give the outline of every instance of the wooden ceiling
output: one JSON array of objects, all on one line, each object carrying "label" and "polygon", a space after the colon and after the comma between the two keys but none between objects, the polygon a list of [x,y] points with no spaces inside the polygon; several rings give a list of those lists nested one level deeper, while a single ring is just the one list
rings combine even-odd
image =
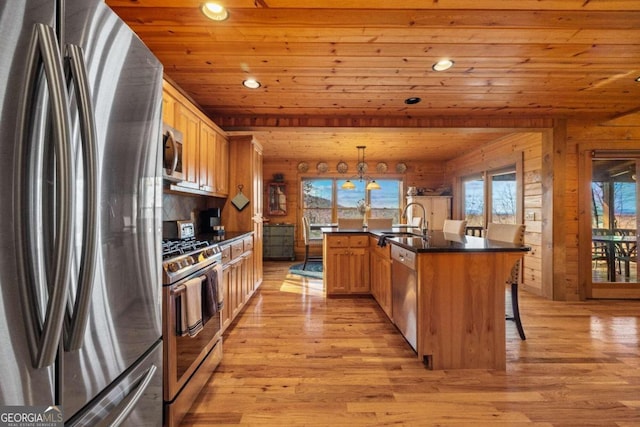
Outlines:
[{"label": "wooden ceiling", "polygon": [[[373,154],[379,144],[380,159],[407,157],[442,160],[520,128],[546,128],[554,118],[583,118],[606,120],[640,110],[640,36],[640,0],[308,0],[220,0],[231,11],[228,21],[211,23],[199,11],[200,0],[106,0],[133,29],[165,65],[165,73],[186,92],[225,130],[253,130],[264,145],[266,157],[294,155],[298,158],[339,158],[356,151],[355,146],[363,143]],[[444,57],[456,61],[452,70],[433,72],[431,65]],[[243,79],[254,77],[263,85],[255,91],[242,87]],[[410,97],[421,97],[421,103],[407,106],[404,101]]]}]

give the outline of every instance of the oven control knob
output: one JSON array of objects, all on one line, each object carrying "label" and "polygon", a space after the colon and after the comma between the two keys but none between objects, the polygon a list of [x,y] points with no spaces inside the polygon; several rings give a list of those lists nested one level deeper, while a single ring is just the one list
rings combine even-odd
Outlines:
[{"label": "oven control knob", "polygon": [[208,248],[204,250],[203,253],[204,258],[208,258],[214,255],[214,253],[213,248]]},{"label": "oven control knob", "polygon": [[180,265],[179,262],[175,261],[177,262],[172,262],[168,264],[168,270],[171,272],[175,272],[179,270],[180,269]]}]

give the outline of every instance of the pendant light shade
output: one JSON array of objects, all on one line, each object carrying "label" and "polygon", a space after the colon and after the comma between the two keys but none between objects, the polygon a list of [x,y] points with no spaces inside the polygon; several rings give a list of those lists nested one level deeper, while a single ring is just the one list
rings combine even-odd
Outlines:
[{"label": "pendant light shade", "polygon": [[367,190],[380,190],[381,188],[379,184],[374,180],[373,180],[369,182],[366,187]]},{"label": "pendant light shade", "polygon": [[[356,166],[357,172],[357,178],[361,181],[365,180],[369,181],[366,186],[366,190],[380,190],[381,188],[379,184],[374,180],[369,180],[369,177],[364,175],[366,170],[365,157],[365,150],[366,146],[357,146],[358,152],[358,162]],[[356,188],[355,184],[348,178],[341,186],[341,188],[347,190],[351,190]]]},{"label": "pendant light shade", "polygon": [[355,184],[350,180],[347,180],[342,184],[341,188],[347,190],[352,190],[356,188]]}]

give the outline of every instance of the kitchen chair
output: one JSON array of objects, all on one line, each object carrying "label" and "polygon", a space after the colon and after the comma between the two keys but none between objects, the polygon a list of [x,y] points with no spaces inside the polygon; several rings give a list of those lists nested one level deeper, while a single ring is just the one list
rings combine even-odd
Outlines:
[{"label": "kitchen chair", "polygon": [[308,262],[317,261],[322,261],[322,255],[309,255],[310,248],[322,248],[322,239],[312,238],[310,236],[310,225],[309,221],[307,217],[303,216],[302,218],[303,226],[303,236],[305,247],[305,256],[303,265],[301,270],[305,270]]},{"label": "kitchen chair", "polygon": [[[520,244],[524,244],[525,225],[519,224],[505,224],[489,223],[486,233],[486,238],[490,240]],[[511,299],[513,316],[505,318],[508,320],[513,320],[516,324],[518,332],[522,340],[526,340],[526,338],[520,317],[518,302],[518,285],[520,278],[521,260],[518,260],[512,268],[510,276],[507,281],[511,286]]]},{"label": "kitchen chair", "polygon": [[[618,273],[622,275],[622,268],[621,264],[624,263],[625,267],[625,277],[630,278],[630,262],[637,263],[637,241],[633,242],[616,242],[615,247],[615,259],[618,265]],[[636,236],[636,229],[615,229],[613,234],[621,236]]]},{"label": "kitchen chair", "polygon": [[467,226],[465,232],[465,234],[469,236],[482,237],[483,232],[484,228],[481,226]]},{"label": "kitchen chair", "polygon": [[[592,241],[592,263],[595,265],[592,265],[592,269],[598,269],[598,261],[605,261],[605,264],[607,264],[609,257],[609,252],[607,243],[598,241]],[[599,228],[595,228],[591,230],[593,236],[603,236],[611,234],[611,230]]]},{"label": "kitchen chair", "polygon": [[363,227],[363,219],[361,218],[338,218],[338,228],[340,229],[353,230],[360,229],[360,231]]},{"label": "kitchen chair", "polygon": [[373,230],[391,230],[393,221],[392,218],[370,218],[368,221],[368,229]]},{"label": "kitchen chair", "polygon": [[445,219],[443,226],[443,232],[456,234],[461,235],[465,234],[466,227],[467,221],[465,220],[459,220]]},{"label": "kitchen chair", "polygon": [[422,223],[422,217],[417,216],[413,216],[415,217],[412,217],[410,223],[411,227],[417,228],[421,227]]}]

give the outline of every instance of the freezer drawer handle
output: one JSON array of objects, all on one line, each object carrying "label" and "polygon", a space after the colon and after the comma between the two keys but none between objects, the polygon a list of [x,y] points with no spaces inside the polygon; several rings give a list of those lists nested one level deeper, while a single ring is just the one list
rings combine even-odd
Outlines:
[{"label": "freezer drawer handle", "polygon": [[98,205],[97,141],[95,119],[87,75],[85,58],[81,47],[72,44],[66,46],[69,69],[68,82],[73,85],[78,107],[85,182],[83,231],[83,241],[76,299],[73,305],[70,298],[67,307],[67,315],[65,321],[65,350],[72,351],[81,349],[89,316],[94,274],[98,250],[97,241],[98,225],[97,221]]},{"label": "freezer drawer handle", "polygon": [[144,375],[129,393],[110,413],[110,414],[98,423],[96,427],[117,427],[125,420],[135,407],[149,385],[157,369],[156,365],[151,365]]},{"label": "freezer drawer handle", "polygon": [[[42,368],[54,363],[65,314],[65,304],[68,293],[71,270],[71,262],[74,215],[74,169],[72,163],[71,122],[61,56],[53,28],[44,24],[35,24],[28,51],[25,89],[23,95],[18,153],[14,191],[16,227],[19,233],[16,256],[18,261],[19,286],[28,343],[34,368]],[[45,86],[48,90],[51,117],[44,118],[41,102],[48,98],[43,95]],[[43,189],[43,183],[55,176],[55,195],[51,195]],[[41,312],[39,291],[48,295],[45,315]],[[49,148],[46,131],[48,122],[52,123],[53,149]],[[55,207],[54,212],[47,211],[43,206],[52,207],[51,201]],[[55,158],[55,165],[49,161]]]}]

